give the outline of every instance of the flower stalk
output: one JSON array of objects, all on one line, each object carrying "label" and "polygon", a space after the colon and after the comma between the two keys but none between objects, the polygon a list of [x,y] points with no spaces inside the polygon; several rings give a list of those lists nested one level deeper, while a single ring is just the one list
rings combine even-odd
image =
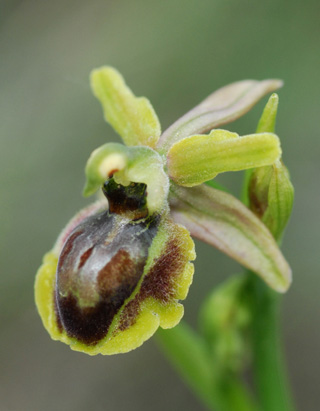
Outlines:
[{"label": "flower stalk", "polygon": [[281,323],[280,319],[281,309],[281,298],[277,295],[251,273],[250,277],[251,289],[252,290],[251,297],[253,317],[252,322],[252,337],[253,357],[252,361],[254,374],[254,381],[257,391],[258,399],[262,409],[266,411],[272,411],[277,409],[285,411],[294,411],[293,401],[289,383],[287,370],[285,365],[283,345],[281,335]]}]

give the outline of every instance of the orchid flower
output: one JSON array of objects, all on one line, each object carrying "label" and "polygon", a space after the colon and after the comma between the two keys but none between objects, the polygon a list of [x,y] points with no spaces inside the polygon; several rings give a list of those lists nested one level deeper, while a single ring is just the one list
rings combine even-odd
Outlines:
[{"label": "orchid flower", "polygon": [[83,195],[88,196],[103,192],[96,201],[75,215],[63,230],[51,251],[46,254],[37,274],[35,289],[36,304],[44,325],[53,339],[69,344],[72,349],[94,355],[124,353],[136,348],[153,335],[159,327],[172,328],[181,320],[184,310],[180,301],[185,299],[193,279],[195,252],[192,236],[217,248],[260,276],[270,287],[281,293],[287,290],[291,281],[291,271],[273,236],[252,206],[252,211],[232,195],[208,185],[219,173],[249,169],[264,170],[281,161],[280,139],[272,132],[263,131],[243,136],[220,128],[245,114],[264,96],[280,87],[282,83],[278,80],[253,81],[249,80],[233,83],[216,91],[163,132],[154,109],[147,99],[133,94],[118,71],[111,67],[101,67],[91,73],[91,89],[102,105],[105,120],[121,135],[124,144],[106,143],[92,152],[85,169],[86,181]]}]

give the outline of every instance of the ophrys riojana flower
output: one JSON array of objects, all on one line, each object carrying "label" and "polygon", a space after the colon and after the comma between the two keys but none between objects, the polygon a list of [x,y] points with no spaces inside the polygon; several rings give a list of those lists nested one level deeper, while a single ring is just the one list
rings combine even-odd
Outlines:
[{"label": "ophrys riojana flower", "polygon": [[158,119],[148,99],[135,97],[118,72],[109,66],[93,71],[91,78],[93,92],[102,104],[105,118],[121,136],[125,144],[106,143],[91,154],[86,166],[85,197],[101,191],[105,196],[77,214],[61,233],[53,249],[44,257],[44,261],[38,272],[35,289],[37,306],[43,322],[52,338],[69,344],[72,349],[92,354],[111,354],[129,351],[137,347],[154,334],[158,327],[173,328],[183,316],[183,307],[179,301],[186,298],[193,274],[194,246],[190,234],[215,246],[258,274],[272,287],[280,292],[285,291],[290,284],[290,269],[268,229],[251,211],[232,195],[204,184],[222,172],[249,169],[273,164],[281,158],[280,140],[274,133],[264,132],[242,136],[217,128],[244,114],[263,96],[279,87],[281,83],[277,80],[238,82],[218,90],[162,133]]}]

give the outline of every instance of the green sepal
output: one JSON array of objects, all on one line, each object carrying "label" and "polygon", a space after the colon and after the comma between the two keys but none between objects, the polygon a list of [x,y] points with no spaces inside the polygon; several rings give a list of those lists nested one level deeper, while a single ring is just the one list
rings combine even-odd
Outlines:
[{"label": "green sepal", "polygon": [[148,146],[154,148],[156,145],[161,133],[161,127],[157,116],[149,100],[144,97],[136,97],[128,87],[120,73],[112,67],[105,66],[92,71],[91,76],[91,85],[94,95],[98,98],[102,105],[105,119],[115,130],[122,138],[125,144],[129,146],[142,145]]},{"label": "green sepal", "polygon": [[200,184],[213,178],[219,173],[230,171],[236,171],[268,165],[273,163],[280,158],[281,154],[280,142],[277,136],[271,133],[262,133],[249,135],[241,137],[234,133],[224,130],[214,130],[208,135],[196,135],[185,138],[174,144],[170,149],[167,156],[167,163],[169,175],[177,184],[185,186],[192,186]]},{"label": "green sepal", "polygon": [[246,334],[251,321],[251,317],[250,308],[248,304],[247,285],[247,276],[243,275],[235,275],[213,290],[201,306],[199,317],[199,323],[200,329],[206,341],[211,355],[211,359],[220,373],[231,372],[240,372],[243,368],[248,357],[248,351]]},{"label": "green sepal", "polygon": [[258,133],[267,132],[273,132],[275,131],[275,127],[278,108],[279,102],[279,98],[277,94],[273,93],[270,97],[265,107],[262,115],[259,121],[256,132]]},{"label": "green sepal", "polygon": [[281,87],[283,83],[282,80],[270,79],[265,81],[246,80],[233,83],[222,88],[209,95],[206,99],[175,122],[166,130],[162,134],[158,143],[158,149],[162,152],[167,152],[172,145],[183,138],[193,135],[205,133],[237,119],[246,113],[265,95]]},{"label": "green sepal", "polygon": [[108,178],[113,177],[117,183],[126,186],[132,182],[139,183],[143,183],[147,185],[147,206],[150,213],[161,211],[166,205],[169,187],[169,180],[167,175],[164,170],[164,166],[162,158],[157,152],[148,147],[127,147],[123,145],[115,143],[108,143],[93,151],[87,163],[85,171],[86,175],[86,185],[84,189],[84,195],[89,196],[96,192]]},{"label": "green sepal", "polygon": [[193,236],[214,246],[260,276],[270,287],[279,292],[286,292],[291,282],[291,270],[269,230],[252,212],[233,196],[225,192],[203,185],[191,188],[185,188],[172,185],[171,192],[171,213],[175,221],[185,226]]}]

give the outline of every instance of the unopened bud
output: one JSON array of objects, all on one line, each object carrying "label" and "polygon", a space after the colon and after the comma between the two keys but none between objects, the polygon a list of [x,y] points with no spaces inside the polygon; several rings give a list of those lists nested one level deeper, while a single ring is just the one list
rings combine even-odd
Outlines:
[{"label": "unopened bud", "polygon": [[278,161],[271,166],[255,169],[252,174],[249,185],[249,194],[250,208],[266,225],[277,240],[280,239],[289,219],[292,210],[294,195],[294,191],[288,171],[281,161]]},{"label": "unopened bud", "polygon": [[[278,160],[271,165],[254,169],[251,174],[248,187],[249,205],[250,209],[260,218],[269,229],[276,240],[280,240],[289,218],[291,214],[294,195],[294,190],[290,180],[289,172],[281,160]],[[275,127],[276,118],[279,100],[278,95],[274,93],[269,99],[265,107],[257,128],[257,132],[273,132]]]}]

